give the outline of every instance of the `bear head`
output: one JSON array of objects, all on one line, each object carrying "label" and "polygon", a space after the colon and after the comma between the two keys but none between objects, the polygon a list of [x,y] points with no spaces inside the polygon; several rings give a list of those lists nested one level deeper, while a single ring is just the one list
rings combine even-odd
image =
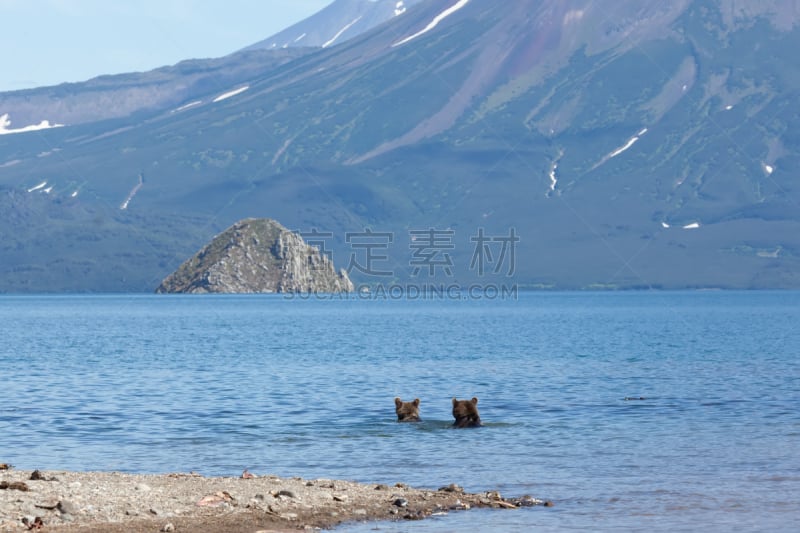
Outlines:
[{"label": "bear head", "polygon": [[470,400],[458,400],[454,397],[452,401],[453,406],[452,413],[455,419],[454,426],[458,428],[477,427],[482,425],[477,407],[478,399],[474,397]]},{"label": "bear head", "polygon": [[419,414],[419,409],[420,401],[418,397],[411,402],[403,402],[399,397],[395,399],[396,412],[398,417],[398,421],[403,422],[412,422],[420,421]]}]

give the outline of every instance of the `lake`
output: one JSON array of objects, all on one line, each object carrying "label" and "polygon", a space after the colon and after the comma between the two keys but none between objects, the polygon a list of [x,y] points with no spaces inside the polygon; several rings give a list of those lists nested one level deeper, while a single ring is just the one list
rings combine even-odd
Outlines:
[{"label": "lake", "polygon": [[[0,373],[3,393],[0,405],[0,460],[22,469],[108,470],[143,473],[194,471],[207,475],[237,476],[246,468],[256,474],[342,479],[435,488],[455,482],[474,492],[497,490],[507,497],[527,494],[556,503],[553,508],[455,513],[420,522],[353,524],[339,530],[392,532],[619,530],[791,531],[800,524],[800,292],[520,292],[518,298],[464,299],[287,298],[280,296],[171,296],[137,295],[0,296]],[[478,397],[484,428],[452,430],[451,399]],[[393,397],[420,398],[421,424],[397,424]]]}]

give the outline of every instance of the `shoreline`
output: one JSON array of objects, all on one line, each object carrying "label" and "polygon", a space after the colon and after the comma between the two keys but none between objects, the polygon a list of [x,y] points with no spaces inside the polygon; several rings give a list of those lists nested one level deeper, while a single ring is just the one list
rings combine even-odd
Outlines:
[{"label": "shoreline", "polygon": [[[9,469],[0,471],[0,531],[56,531],[64,533],[189,531],[199,533],[214,532],[249,533],[333,528],[347,522],[417,520],[475,508],[513,509],[531,506],[553,506],[550,502],[524,496],[517,498],[503,498],[498,492],[468,493],[455,484],[437,489],[418,489],[399,483],[391,486],[341,480],[286,478],[270,475],[253,475],[246,471],[237,477],[207,477],[194,473],[150,474],[130,474],[114,472],[35,471]],[[37,516],[43,523],[42,529],[34,525]]]}]

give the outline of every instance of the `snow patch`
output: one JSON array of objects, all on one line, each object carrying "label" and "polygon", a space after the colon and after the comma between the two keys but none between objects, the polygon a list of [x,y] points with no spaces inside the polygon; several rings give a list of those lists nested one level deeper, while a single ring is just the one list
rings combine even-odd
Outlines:
[{"label": "snow patch", "polygon": [[406,12],[406,7],[404,6],[404,2],[405,1],[401,0],[396,3],[394,11],[394,16],[398,16]]},{"label": "snow patch", "polygon": [[203,102],[199,100],[196,100],[181,106],[171,111],[171,113],[179,112],[190,108],[201,104]]},{"label": "snow patch", "polygon": [[768,164],[764,164],[763,166],[764,170],[767,174],[767,175],[771,175],[774,171],[774,167],[773,166]]},{"label": "snow patch", "polygon": [[624,152],[633,146],[640,138],[642,136],[649,130],[645,127],[638,132],[635,136],[628,140],[626,144],[610,153],[603,159],[607,160],[617,156]]},{"label": "snow patch", "polygon": [[44,189],[41,191],[47,194],[50,194],[52,191],[53,190],[53,186],[51,184],[51,186]]},{"label": "snow patch", "polygon": [[641,137],[648,132],[648,128],[644,127],[635,135],[631,138],[622,146],[607,154],[597,163],[593,166],[591,170],[593,170],[599,167],[605,163],[610,159],[615,157],[621,154],[632,147]]},{"label": "snow patch", "polygon": [[11,123],[8,113],[0,115],[0,135],[11,134],[48,129],[62,127],[65,125],[56,123],[52,124],[47,120],[43,120],[37,125],[31,125],[16,129],[10,129]]},{"label": "snow patch", "polygon": [[286,140],[279,150],[277,151],[272,160],[272,165],[274,166],[282,154],[286,151],[293,141],[294,137],[287,139]]},{"label": "snow patch", "polygon": [[126,210],[128,207],[131,201],[139,191],[143,185],[143,178],[141,173],[138,178],[138,182],[133,188],[120,206],[120,210]]},{"label": "snow patch", "polygon": [[733,105],[727,105],[725,108],[725,110],[731,110],[733,107]]},{"label": "snow patch", "polygon": [[454,5],[447,9],[446,9],[434,18],[424,29],[393,44],[392,47],[396,47],[404,44],[432,30],[443,20],[468,4],[469,0],[459,0]]},{"label": "snow patch", "polygon": [[696,229],[700,228],[700,224],[698,222],[694,222],[683,226],[683,229],[687,230]]},{"label": "snow patch", "polygon": [[549,174],[550,180],[551,180],[550,189],[551,192],[555,191],[555,190],[557,183],[556,172],[558,165],[557,163],[553,163],[551,167],[551,170]]},{"label": "snow patch", "polygon": [[303,34],[296,38],[293,42],[296,43],[298,42],[307,36],[307,33],[303,33]]},{"label": "snow patch", "polygon": [[222,94],[213,99],[212,103],[216,103],[232,97],[242,93],[248,90],[250,86],[246,86],[239,88]]},{"label": "snow patch", "polygon": [[333,44],[339,37],[362,18],[362,16],[359,16],[340,30],[328,41],[322,45],[322,48],[326,48]]},{"label": "snow patch", "polygon": [[78,193],[77,189],[76,191],[72,192],[70,196],[72,198],[73,198],[77,197]]},{"label": "snow patch", "polygon": [[662,227],[666,229],[666,228],[670,228],[670,225],[667,223],[662,221],[661,223]]},{"label": "snow patch", "polygon": [[549,197],[556,191],[556,187],[558,182],[557,171],[559,162],[564,155],[564,150],[560,148],[558,156],[555,160],[552,161],[550,168],[549,177],[550,181],[549,190],[546,195]]},{"label": "snow patch", "polygon": [[607,159],[610,159],[619,155],[627,150],[635,144],[639,140],[639,136],[633,136],[626,144],[607,155]]},{"label": "snow patch", "polygon": [[47,180],[43,181],[37,185],[31,188],[27,189],[28,194],[29,193],[42,189],[47,185]]}]

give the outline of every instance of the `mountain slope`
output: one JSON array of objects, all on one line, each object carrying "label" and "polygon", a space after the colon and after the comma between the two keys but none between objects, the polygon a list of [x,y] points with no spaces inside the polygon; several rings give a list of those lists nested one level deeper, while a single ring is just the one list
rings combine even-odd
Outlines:
[{"label": "mountain slope", "polygon": [[181,108],[224,87],[245,82],[293,60],[307,52],[307,50],[287,50],[242,52],[221,58],[189,60],[143,73],[103,76],[79,83],[66,83],[55,86],[0,93],[0,116],[6,115],[12,129],[39,124],[44,121],[54,124],[75,125],[110,119],[124,118],[139,113],[149,114]]},{"label": "mountain slope", "polygon": [[[0,138],[0,186],[5,186],[14,211],[27,210],[25,235],[4,249],[6,291],[27,288],[24,272],[43,245],[57,258],[78,247],[89,257],[108,251],[108,245],[50,239],[36,220],[48,209],[75,204],[85,210],[74,216],[92,218],[95,208],[128,233],[142,274],[126,288],[148,290],[220,229],[248,216],[277,218],[293,229],[326,231],[337,263],[351,266],[351,276],[365,283],[404,280],[429,272],[424,258],[449,256],[450,263],[434,263],[435,274],[461,283],[514,281],[530,286],[564,288],[666,287],[800,287],[800,193],[797,189],[800,73],[790,54],[800,42],[798,10],[782,2],[685,1],[672,3],[523,0],[499,4],[488,0],[426,1],[380,27],[337,46],[310,53],[250,81],[247,89],[215,102],[208,100],[179,114],[165,113],[134,124],[63,128]],[[389,257],[374,269],[356,269],[364,253],[346,233],[367,229],[395,234],[376,251]],[[491,248],[497,264],[504,236],[519,235],[513,264],[477,271],[476,252]],[[418,230],[433,230],[453,248],[421,248]],[[165,225],[175,229],[170,243],[153,238],[153,249],[143,250],[140,241],[164,235]],[[201,227],[169,221],[202,220]],[[93,274],[63,284],[89,283]],[[480,242],[481,229],[494,240]]]},{"label": "mountain slope", "polygon": [[317,13],[278,33],[244,49],[246,50],[269,49],[279,49],[295,47],[321,47],[325,48],[342,43],[367,31],[395,17],[403,15],[413,6],[423,0],[335,0]]}]

